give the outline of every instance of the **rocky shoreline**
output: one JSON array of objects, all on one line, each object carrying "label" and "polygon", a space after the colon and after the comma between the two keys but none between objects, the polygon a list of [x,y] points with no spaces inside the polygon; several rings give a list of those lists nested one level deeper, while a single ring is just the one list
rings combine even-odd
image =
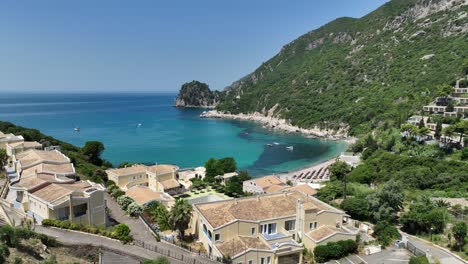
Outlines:
[{"label": "rocky shoreline", "polygon": [[228,119],[250,121],[256,122],[261,124],[264,128],[276,130],[289,133],[298,133],[303,135],[307,137],[312,137],[325,139],[330,140],[338,140],[346,142],[348,144],[354,143],[356,139],[347,135],[347,131],[345,129],[341,129],[337,131],[325,130],[315,127],[316,128],[307,129],[292,125],[285,119],[281,119],[271,116],[266,116],[262,114],[257,112],[249,114],[231,114],[225,113],[215,110],[205,111],[200,114],[200,118],[215,118]]}]

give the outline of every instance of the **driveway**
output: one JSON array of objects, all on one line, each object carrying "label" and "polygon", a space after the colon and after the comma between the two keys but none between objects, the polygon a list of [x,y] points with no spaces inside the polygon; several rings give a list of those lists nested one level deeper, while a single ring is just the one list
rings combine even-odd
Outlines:
[{"label": "driveway", "polygon": [[110,217],[111,217],[118,222],[127,224],[131,230],[131,236],[136,240],[143,241],[148,248],[152,248],[157,247],[165,252],[173,253],[184,257],[184,259],[190,259],[197,258],[197,261],[204,263],[218,263],[218,262],[203,258],[194,253],[189,252],[183,249],[172,244],[167,243],[163,242],[157,242],[153,234],[145,224],[138,218],[134,218],[130,217],[123,212],[120,208],[118,204],[105,192],[105,197],[107,205],[110,211]]},{"label": "driveway", "polygon": [[439,260],[441,264],[464,264],[468,262],[464,261],[463,261],[454,256],[454,254],[446,251],[438,247],[433,245],[429,242],[415,237],[402,232],[402,235],[406,236],[408,240],[409,241],[416,247],[428,253],[430,257],[431,257],[435,260]]},{"label": "driveway", "polygon": [[[74,245],[78,244],[83,245],[92,245],[98,247],[102,247],[111,249],[111,250],[123,252],[130,256],[137,256],[146,259],[155,259],[158,257],[162,256],[162,255],[152,251],[134,245],[124,244],[119,241],[109,239],[95,235],[93,235],[65,230],[56,228],[51,228],[40,226],[36,226],[34,231],[56,238],[60,242],[67,245]],[[169,258],[171,263],[178,264],[183,264],[184,262],[171,258]]]},{"label": "driveway", "polygon": [[362,264],[360,263],[369,264],[399,264],[408,263],[411,255],[406,249],[402,249],[398,248],[392,246],[385,249],[378,253],[370,255],[351,255],[335,262],[331,261],[327,262],[331,264],[333,263],[346,264]]}]

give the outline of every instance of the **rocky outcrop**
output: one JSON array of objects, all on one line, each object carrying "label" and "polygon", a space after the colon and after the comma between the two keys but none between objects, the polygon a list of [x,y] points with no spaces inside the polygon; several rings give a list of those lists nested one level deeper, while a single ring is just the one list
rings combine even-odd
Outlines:
[{"label": "rocky outcrop", "polygon": [[256,122],[262,125],[264,128],[276,130],[289,133],[298,133],[306,136],[323,138],[333,140],[343,140],[347,141],[349,139],[348,134],[347,128],[343,128],[338,130],[327,130],[316,127],[310,128],[303,128],[290,124],[287,120],[279,118],[273,116],[273,111],[269,111],[267,115],[262,114],[258,112],[246,114],[231,114],[222,112],[220,111],[213,110],[204,112],[199,116],[202,118],[215,118],[230,119]]},{"label": "rocky outcrop", "polygon": [[218,91],[211,91],[208,85],[204,83],[197,81],[193,81],[188,83],[183,84],[175,100],[174,106],[178,107],[199,108],[215,108],[223,97],[223,93]]}]

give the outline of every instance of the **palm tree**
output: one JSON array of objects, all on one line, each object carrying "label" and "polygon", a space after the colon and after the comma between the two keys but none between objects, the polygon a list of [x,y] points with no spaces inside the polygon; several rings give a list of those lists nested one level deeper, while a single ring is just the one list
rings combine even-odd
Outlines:
[{"label": "palm tree", "polygon": [[183,240],[185,235],[185,231],[188,227],[190,222],[192,210],[192,206],[184,199],[178,199],[172,208],[170,212],[170,219],[172,223],[173,229],[178,230],[180,234],[182,240]]}]

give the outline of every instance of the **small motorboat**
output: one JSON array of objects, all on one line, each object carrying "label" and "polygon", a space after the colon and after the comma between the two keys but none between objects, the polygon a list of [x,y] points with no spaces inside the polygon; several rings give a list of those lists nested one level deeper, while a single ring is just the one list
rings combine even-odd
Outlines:
[{"label": "small motorboat", "polygon": [[274,145],[279,145],[279,143],[277,142],[273,142]]},{"label": "small motorboat", "polygon": [[80,130],[80,126],[79,128],[78,126],[74,128],[74,131],[79,132]]},{"label": "small motorboat", "polygon": [[291,151],[295,148],[293,146],[287,146],[286,149]]},{"label": "small motorboat", "polygon": [[269,146],[267,147],[272,147],[273,145],[269,143],[265,145]]},{"label": "small motorboat", "polygon": [[142,125],[142,123],[138,123],[137,126],[137,127],[141,127]]}]

